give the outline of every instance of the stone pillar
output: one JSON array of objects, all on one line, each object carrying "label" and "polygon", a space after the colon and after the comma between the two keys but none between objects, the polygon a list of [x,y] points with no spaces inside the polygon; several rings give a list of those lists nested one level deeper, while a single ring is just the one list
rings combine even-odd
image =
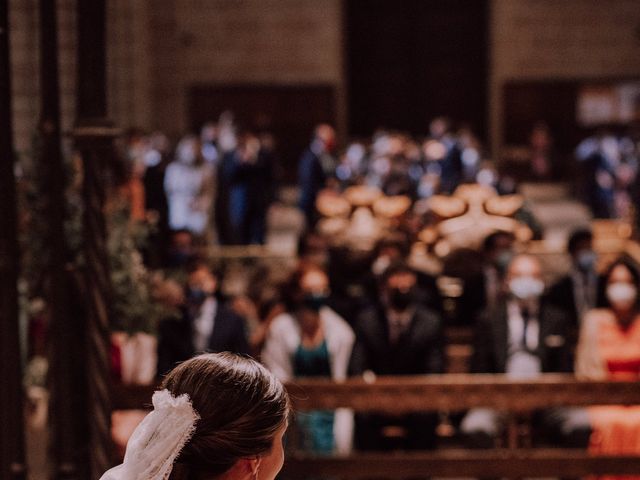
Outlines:
[{"label": "stone pillar", "polygon": [[18,318],[18,295],[17,284],[19,268],[19,255],[17,237],[17,220],[12,121],[8,18],[8,0],[0,0],[0,106],[0,185],[0,263],[0,435],[0,478],[11,480],[22,480],[26,478],[24,450],[24,427],[20,345]]},{"label": "stone pillar", "polygon": [[41,104],[40,109],[38,167],[46,181],[42,182],[47,214],[46,239],[48,264],[47,269],[46,294],[51,316],[49,361],[50,365],[49,383],[51,392],[50,413],[51,440],[50,449],[52,456],[53,478],[57,480],[79,480],[88,477],[89,454],[87,433],[90,420],[78,413],[87,410],[84,352],[83,319],[72,306],[78,303],[77,287],[73,284],[68,266],[68,253],[65,237],[65,171],[61,150],[60,104],[58,30],[56,2],[49,0],[39,0]]},{"label": "stone pillar", "polygon": [[104,211],[108,166],[114,154],[113,142],[116,132],[107,118],[106,85],[106,9],[105,0],[77,0],[77,43],[78,47],[77,96],[77,120],[74,135],[77,149],[82,158],[83,172],[83,234],[85,269],[83,277],[84,294],[86,299],[86,360],[88,391],[87,413],[89,420],[90,478],[98,478],[111,464],[112,445],[110,431],[109,336],[110,299],[111,289],[109,274]]}]

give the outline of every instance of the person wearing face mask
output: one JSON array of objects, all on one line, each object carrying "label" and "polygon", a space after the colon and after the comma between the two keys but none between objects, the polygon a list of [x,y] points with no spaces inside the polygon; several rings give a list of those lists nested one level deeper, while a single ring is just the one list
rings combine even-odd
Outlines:
[{"label": "person wearing face mask", "polygon": [[[283,293],[287,310],[273,319],[267,334],[261,357],[263,363],[278,379],[284,382],[301,377],[323,377],[341,380],[346,379],[348,363],[355,337],[347,322],[327,305],[329,294],[329,280],[323,268],[315,264],[303,263],[291,274]],[[351,450],[353,426],[353,413],[345,408],[334,411],[317,411],[300,414],[296,419],[301,449],[318,453],[332,453],[347,454]]]},{"label": "person wearing face mask", "polygon": [[228,351],[241,354],[249,354],[249,348],[245,328],[245,320],[217,299],[218,278],[203,261],[195,260],[188,266],[187,288],[181,318],[164,320],[158,327],[158,366],[157,371],[159,375],[165,374],[179,363],[188,359],[199,353]]},{"label": "person wearing face mask", "polygon": [[572,233],[569,239],[567,249],[571,258],[572,266],[570,272],[561,278],[550,288],[549,299],[553,304],[566,311],[569,316],[572,326],[578,327],[584,315],[588,311],[596,306],[600,280],[596,271],[596,265],[597,257],[593,249],[593,235],[589,229],[578,229]]},{"label": "person wearing face mask", "polygon": [[[581,378],[597,380],[620,379],[636,381],[640,379],[640,302],[638,292],[640,281],[640,274],[635,264],[626,259],[618,259],[609,267],[604,275],[604,308],[593,309],[586,314],[582,322],[576,355],[576,374]],[[614,455],[619,454],[640,455],[640,406],[598,406],[587,409],[593,430],[589,451],[599,455]]]},{"label": "person wearing face mask", "polygon": [[[392,264],[402,262],[406,262],[410,252],[410,244],[406,234],[395,234],[392,236],[383,238],[379,240],[374,249],[371,262],[370,270],[370,274],[365,277],[364,282],[367,297],[370,299],[378,297],[378,284],[386,269]],[[414,271],[417,281],[415,292],[417,298],[422,304],[439,313],[443,312],[443,300],[437,285],[435,277],[424,272]]]},{"label": "person wearing face mask", "polygon": [[[356,321],[356,342],[354,346],[349,368],[350,375],[415,375],[444,372],[442,321],[437,313],[423,306],[416,295],[417,278],[415,272],[404,263],[395,263],[387,267],[381,278],[381,299],[377,305],[371,306],[362,311]],[[416,449],[435,448],[435,428],[437,424],[437,415],[428,413],[393,417],[374,414],[359,414],[356,419],[356,446],[363,450],[377,450],[389,448]]]},{"label": "person wearing face mask", "polygon": [[[513,258],[507,269],[504,284],[504,293],[495,307],[482,313],[475,330],[474,351],[471,362],[471,373],[506,374],[514,378],[533,378],[542,373],[572,371],[571,348],[568,339],[569,320],[565,312],[550,304],[543,295],[545,287],[540,260],[530,255],[521,254]],[[534,420],[551,439],[558,439],[567,446],[576,447],[587,445],[590,432],[589,424],[585,409],[555,408],[535,413]],[[492,448],[504,428],[504,419],[501,413],[492,409],[479,408],[468,411],[461,424],[461,431],[472,448]]]},{"label": "person wearing face mask", "polygon": [[462,295],[459,300],[457,306],[456,324],[470,326],[475,324],[480,313],[486,309],[492,308],[497,304],[506,268],[512,258],[515,239],[513,233],[502,231],[496,231],[487,236],[483,242],[482,248],[483,260],[482,271],[477,274],[464,279],[464,286]]}]

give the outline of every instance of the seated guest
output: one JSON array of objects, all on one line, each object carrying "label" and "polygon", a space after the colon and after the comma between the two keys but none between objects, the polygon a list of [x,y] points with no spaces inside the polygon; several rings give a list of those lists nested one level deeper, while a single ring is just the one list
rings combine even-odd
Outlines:
[{"label": "seated guest", "polygon": [[[373,257],[370,269],[371,273],[369,277],[367,290],[370,297],[375,298],[378,296],[378,288],[379,280],[388,266],[395,263],[402,262],[406,262],[410,252],[410,245],[406,235],[398,233],[392,237],[381,238],[377,243],[373,253]],[[414,271],[417,280],[416,295],[421,304],[437,312],[442,312],[443,307],[442,302],[442,297],[438,288],[435,277],[423,272]]]},{"label": "seated guest", "polygon": [[[442,373],[444,369],[442,323],[440,315],[424,307],[418,302],[415,295],[417,280],[416,274],[406,264],[398,263],[388,266],[381,278],[381,302],[363,311],[356,320],[356,339],[350,364],[350,375],[362,375],[369,372],[379,375],[412,375],[434,373]],[[373,415],[358,415],[356,419],[356,447],[365,450],[375,450],[398,446],[405,449],[426,449],[435,447],[435,428],[437,424],[437,414],[414,414],[398,417]],[[395,440],[391,438],[390,432],[394,432]]]},{"label": "seated guest", "polygon": [[[640,303],[638,293],[640,278],[637,268],[629,261],[621,259],[613,263],[604,275],[605,295],[605,308],[591,310],[585,316],[581,325],[576,358],[576,373],[579,377],[596,380],[619,379],[636,381],[640,379]],[[640,455],[640,406],[598,406],[587,408],[593,431],[589,450],[596,454],[607,455]]]},{"label": "seated guest", "polygon": [[181,230],[172,231],[170,235],[170,243],[167,250],[164,266],[167,270],[177,270],[184,269],[194,258],[196,250],[193,234],[189,230],[183,229]]},{"label": "seated guest", "polygon": [[596,306],[598,290],[598,276],[595,268],[597,257],[593,249],[593,236],[590,230],[580,229],[573,232],[568,242],[568,252],[571,257],[572,265],[571,271],[551,287],[549,294],[549,299],[553,304],[566,311],[569,316],[572,325],[578,326],[585,313]]},{"label": "seated guest", "polygon": [[250,353],[245,331],[245,323],[243,318],[234,313],[216,298],[218,278],[204,262],[196,261],[189,266],[187,284],[186,301],[180,318],[163,321],[159,324],[158,373],[163,374],[169,371],[178,363],[186,360],[199,353],[227,351],[244,354]]},{"label": "seated guest", "polygon": [[503,277],[506,267],[513,256],[513,250],[515,238],[511,232],[497,231],[487,236],[484,240],[482,250],[484,261],[482,272],[465,280],[463,293],[458,302],[458,325],[474,325],[479,314],[486,309],[491,309],[497,304],[503,281]]},{"label": "seated guest", "polygon": [[[266,367],[282,381],[288,381],[297,377],[324,377],[339,380],[346,378],[348,364],[354,340],[354,333],[346,322],[326,305],[329,292],[329,280],[324,270],[316,264],[301,264],[289,280],[285,294],[287,311],[273,318],[264,345],[261,358]],[[334,413],[330,411],[315,411],[297,414],[296,422],[300,430],[303,449],[321,453],[348,453],[351,447],[353,424],[353,416],[349,410],[339,409]]]},{"label": "seated guest", "polygon": [[[543,281],[541,264],[537,258],[529,255],[518,255],[509,264],[505,280],[507,292],[498,302],[495,308],[487,310],[481,315],[475,330],[474,353],[471,362],[472,373],[504,373],[515,378],[532,378],[544,372],[572,372],[571,347],[567,338],[569,322],[566,314],[552,305],[542,296],[545,286]],[[571,446],[586,446],[590,432],[587,414],[583,409],[554,408],[536,413],[534,420],[541,425],[543,430]],[[468,412],[461,424],[461,430],[473,447],[491,448],[504,427],[504,419],[501,412],[486,408],[477,408]]]}]

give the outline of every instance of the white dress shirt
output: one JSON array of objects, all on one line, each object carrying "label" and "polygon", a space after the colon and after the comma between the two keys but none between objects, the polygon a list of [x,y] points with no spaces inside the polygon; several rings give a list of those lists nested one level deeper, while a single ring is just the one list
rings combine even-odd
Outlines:
[{"label": "white dress shirt", "polygon": [[506,374],[512,377],[519,378],[535,377],[541,373],[541,362],[539,357],[535,352],[538,347],[540,331],[538,317],[538,308],[530,309],[529,319],[527,323],[526,338],[524,329],[525,325],[521,309],[516,301],[507,302],[508,330],[508,349],[506,367]]},{"label": "white dress shirt", "polygon": [[216,314],[217,314],[218,304],[217,300],[213,297],[207,297],[203,303],[194,319],[193,326],[193,344],[196,352],[203,352],[207,350],[211,336],[213,332]]}]

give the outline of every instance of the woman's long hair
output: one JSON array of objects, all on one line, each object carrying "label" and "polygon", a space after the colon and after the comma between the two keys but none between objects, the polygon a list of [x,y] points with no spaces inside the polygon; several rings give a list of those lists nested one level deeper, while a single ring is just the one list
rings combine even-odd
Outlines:
[{"label": "woman's long hair", "polygon": [[255,457],[269,452],[276,433],[285,423],[290,410],[289,398],[282,384],[267,370],[257,362],[249,358],[225,352],[221,353],[200,355],[179,365],[163,380],[162,387],[168,389],[175,397],[186,393],[191,400],[193,407],[200,416],[193,436],[183,449],[175,463],[170,480],[200,480],[214,478],[230,469],[239,459]]}]

